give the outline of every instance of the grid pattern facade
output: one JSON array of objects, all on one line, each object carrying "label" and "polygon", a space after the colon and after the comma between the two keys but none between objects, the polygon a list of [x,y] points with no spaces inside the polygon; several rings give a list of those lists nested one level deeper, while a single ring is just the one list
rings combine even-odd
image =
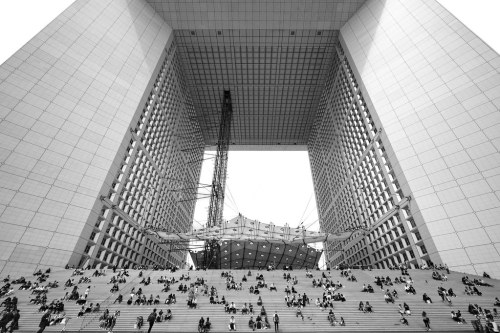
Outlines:
[{"label": "grid pattern facade", "polygon": [[228,2],[219,0],[211,1],[148,0],[149,4],[156,10],[173,29],[182,55],[183,68],[207,145],[215,145],[220,115],[219,108],[219,90],[230,89],[234,108],[231,144],[239,149],[251,149],[255,146],[279,146],[294,150],[305,149],[326,74],[329,67],[339,30],[366,0],[346,1],[342,0],[322,1],[313,0],[233,1]]},{"label": "grid pattern facade", "polygon": [[120,267],[140,265],[184,266],[187,254],[175,246],[161,244],[158,238],[147,235],[140,230],[144,227],[165,228],[170,232],[187,232],[191,228],[196,195],[195,185],[199,178],[203,153],[203,142],[190,98],[186,91],[179,62],[179,55],[176,46],[173,42],[166,52],[164,60],[145,104],[135,126],[130,128],[131,138],[123,153],[122,161],[107,196],[101,198],[103,206],[81,260],[80,265],[98,267],[112,265]]},{"label": "grid pattern facade", "polygon": [[366,0],[270,0],[234,0],[230,1],[220,0],[207,1],[203,0],[193,0],[189,1],[179,0],[146,0],[153,7],[174,30],[219,29],[249,29],[256,30],[265,29],[278,30],[282,29],[307,30],[339,30]]},{"label": "grid pattern facade", "polygon": [[61,267],[78,264],[101,210],[100,195],[106,195],[114,176],[110,174],[125,136],[129,134],[129,127],[158,64],[171,33],[170,29],[147,3],[139,1],[90,1],[77,0],[0,66],[0,229],[0,269],[4,275],[14,272],[21,275],[31,274],[38,267]]},{"label": "grid pattern facade", "polygon": [[233,110],[233,119],[231,129],[231,145],[307,145],[307,139],[324,83],[325,74],[330,66],[334,51],[334,45],[338,40],[338,30],[208,30],[175,30],[174,32],[182,58],[184,73],[201,125],[206,145],[216,145],[220,118],[220,89],[227,89],[231,91]]},{"label": "grid pattern facade", "polygon": [[327,262],[331,267],[343,263],[358,265],[373,265],[378,268],[385,268],[405,263],[414,267],[420,264],[425,253],[417,252],[421,247],[425,250],[422,240],[417,244],[409,239],[419,232],[413,221],[409,205],[409,198],[404,195],[385,150],[380,128],[377,128],[342,49],[339,45],[318,110],[314,128],[308,145],[322,231],[331,233],[340,232],[349,228],[364,227],[371,229],[366,237],[354,234],[350,240],[326,244]]},{"label": "grid pattern facade", "polygon": [[482,274],[485,270],[495,277],[500,275],[500,198],[500,56],[437,2],[420,0],[408,2],[390,2],[368,1],[348,22],[341,30],[340,38],[352,68],[368,99],[370,111],[376,110],[377,122],[383,125],[383,136],[387,138],[385,149],[404,194],[412,196],[411,212],[418,231],[408,241],[422,239],[426,246],[420,250],[427,252],[432,261],[447,263],[450,268],[473,274]]}]

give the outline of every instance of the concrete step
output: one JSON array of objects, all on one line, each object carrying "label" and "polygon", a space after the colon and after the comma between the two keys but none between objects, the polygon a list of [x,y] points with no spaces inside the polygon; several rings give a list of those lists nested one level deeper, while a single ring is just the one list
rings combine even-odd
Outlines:
[{"label": "concrete step", "polygon": [[[395,284],[389,288],[398,291],[399,297],[394,304],[386,303],[383,296],[385,292],[374,285],[374,277],[379,276],[389,276],[393,279],[400,275],[400,271],[380,270],[367,271],[353,270],[358,282],[351,282],[340,276],[339,270],[326,273],[332,280],[341,282],[344,286],[340,291],[346,298],[347,302],[335,302],[333,310],[338,318],[343,317],[347,326],[341,327],[332,327],[327,319],[328,311],[324,311],[314,306],[314,299],[323,297],[324,289],[312,287],[312,278],[306,277],[306,270],[292,271],[290,275],[297,277],[299,283],[293,286],[300,294],[305,293],[311,300],[311,305],[303,308],[304,320],[296,316],[296,310],[286,306],[284,301],[286,281],[283,277],[283,271],[253,271],[241,290],[226,290],[226,283],[219,270],[199,271],[179,271],[172,273],[165,271],[144,271],[144,277],[151,277],[152,283],[147,286],[140,284],[139,271],[130,270],[130,276],[125,284],[120,284],[120,291],[124,296],[124,303],[113,303],[119,293],[113,294],[109,291],[112,285],[108,283],[113,274],[112,270],[106,270],[106,276],[92,278],[91,283],[80,284],[78,289],[82,294],[89,284],[91,289],[87,302],[100,303],[102,311],[107,308],[112,314],[116,310],[121,311],[113,331],[118,332],[134,331],[134,325],[138,316],[142,316],[145,321],[153,308],[173,311],[172,321],[155,323],[153,331],[176,332],[196,332],[199,319],[209,317],[213,328],[212,332],[225,332],[231,315],[224,312],[224,306],[210,304],[207,296],[198,296],[198,309],[187,309],[187,294],[176,291],[179,284],[186,281],[176,282],[169,292],[161,292],[163,285],[156,282],[160,276],[174,277],[178,280],[183,274],[192,277],[187,283],[192,283],[202,276],[209,287],[214,286],[218,291],[221,299],[223,294],[228,302],[235,302],[237,309],[241,309],[243,303],[253,303],[255,313],[261,309],[257,305],[258,296],[248,292],[249,287],[257,283],[255,277],[257,273],[262,273],[267,284],[273,283],[277,286],[278,292],[261,289],[260,295],[272,323],[271,315],[276,311],[280,314],[280,331],[285,332],[308,331],[324,332],[333,330],[352,331],[420,331],[424,329],[421,315],[422,311],[426,311],[434,331],[470,331],[473,318],[467,311],[469,303],[475,303],[484,308],[493,309],[494,296],[500,296],[500,283],[493,281],[494,287],[479,287],[484,296],[468,296],[463,293],[464,287],[461,281],[462,274],[451,272],[447,282],[431,280],[431,271],[414,270],[409,272],[413,279],[417,295],[405,294],[403,284]],[[66,331],[83,332],[99,331],[99,317],[101,313],[88,314],[81,318],[76,317],[81,306],[72,301],[65,301],[65,310],[69,320],[66,325]],[[18,332],[36,332],[42,313],[37,312],[39,307],[28,303],[32,292],[16,290],[15,295],[19,300],[18,305],[21,315]],[[126,301],[133,286],[137,290],[140,286],[147,297],[160,295],[162,303],[156,306],[127,305]],[[61,298],[73,288],[63,288],[64,282],[71,276],[72,270],[51,272],[49,281],[59,280],[60,287],[52,289],[47,293],[48,302]],[[453,289],[458,296],[452,299],[452,306],[441,302],[436,290],[439,285]],[[407,317],[410,326],[403,326],[399,321],[398,304],[405,302],[411,307],[412,315]],[[235,315],[238,331],[252,331],[247,325],[250,315],[243,315],[239,312]],[[468,325],[457,325],[450,317],[451,310],[460,310]],[[357,310],[360,301],[369,301],[374,309],[374,313],[363,313]],[[177,303],[165,306],[164,302],[169,293],[176,293]],[[361,292],[362,285],[371,283],[375,290],[373,294]],[[232,271],[238,284],[248,271]],[[425,291],[435,302],[428,305],[422,301],[422,295]],[[65,325],[47,326],[46,332],[60,331]],[[312,271],[314,278],[321,278],[322,271]],[[86,271],[84,276],[90,276],[94,271]],[[33,281],[35,277],[25,277]]]}]

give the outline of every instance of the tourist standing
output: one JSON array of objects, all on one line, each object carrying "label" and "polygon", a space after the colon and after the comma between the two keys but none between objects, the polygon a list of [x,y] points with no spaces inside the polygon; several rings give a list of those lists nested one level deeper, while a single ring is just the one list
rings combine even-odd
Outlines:
[{"label": "tourist standing", "polygon": [[273,316],[274,325],[275,331],[276,333],[279,329],[279,317],[277,311],[275,311],[275,314]]}]

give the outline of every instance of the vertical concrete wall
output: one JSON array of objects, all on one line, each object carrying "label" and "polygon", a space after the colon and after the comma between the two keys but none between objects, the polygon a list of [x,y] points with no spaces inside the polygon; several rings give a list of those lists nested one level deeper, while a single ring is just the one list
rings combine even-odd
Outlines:
[{"label": "vertical concrete wall", "polygon": [[94,227],[87,224],[90,215],[99,213],[93,211],[108,173],[118,150],[143,97],[172,31],[145,1],[80,0],[75,2],[0,67],[0,230],[0,269],[4,275],[10,272],[27,273],[38,266],[64,266],[74,255],[74,249],[86,242],[82,237]]},{"label": "vertical concrete wall", "polygon": [[341,39],[347,55],[365,94],[383,127],[385,139],[390,143],[390,159],[398,161],[395,167],[406,181],[401,186],[412,194],[412,211],[432,261],[446,263],[455,270],[481,274],[484,270],[500,278],[500,134],[500,56],[435,1],[389,1],[369,0],[348,22],[341,30]]}]

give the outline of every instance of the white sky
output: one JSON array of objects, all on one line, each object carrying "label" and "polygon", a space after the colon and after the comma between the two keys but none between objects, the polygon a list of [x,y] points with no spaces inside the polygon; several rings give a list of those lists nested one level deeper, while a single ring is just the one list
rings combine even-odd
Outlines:
[{"label": "white sky", "polygon": [[[307,152],[230,152],[229,157],[226,201],[224,217],[230,219],[240,212],[249,218],[279,224],[289,223],[292,227],[303,221],[305,226],[311,225],[314,230],[318,228],[316,207]],[[72,0],[15,0],[0,2],[0,65],[74,1]],[[500,20],[497,16],[500,12],[500,0],[437,0],[495,50],[500,53]],[[199,200],[194,219],[203,224],[207,218],[208,199]],[[211,183],[213,158],[204,163],[201,182]],[[200,226],[195,221],[195,228]]]},{"label": "white sky", "polygon": [[25,44],[71,4],[75,0],[0,0],[0,65]]},{"label": "white sky", "polygon": [[499,17],[500,11],[500,0],[436,0],[442,5],[486,43],[498,53],[500,53],[500,21]]},{"label": "white sky", "polygon": [[[312,182],[312,178],[307,151],[293,152],[271,151],[230,151],[228,157],[228,169],[227,173],[224,217],[227,221],[240,213],[249,218],[268,223],[272,222],[279,225],[287,223],[293,227],[304,221],[306,227],[314,222],[314,229],[319,227]],[[198,200],[197,208],[195,214],[195,220],[201,223],[207,222],[209,199]],[[200,183],[210,184],[212,178],[214,158],[204,161]],[[195,221],[195,228],[200,227]],[[210,150],[207,154],[214,154]]]}]

